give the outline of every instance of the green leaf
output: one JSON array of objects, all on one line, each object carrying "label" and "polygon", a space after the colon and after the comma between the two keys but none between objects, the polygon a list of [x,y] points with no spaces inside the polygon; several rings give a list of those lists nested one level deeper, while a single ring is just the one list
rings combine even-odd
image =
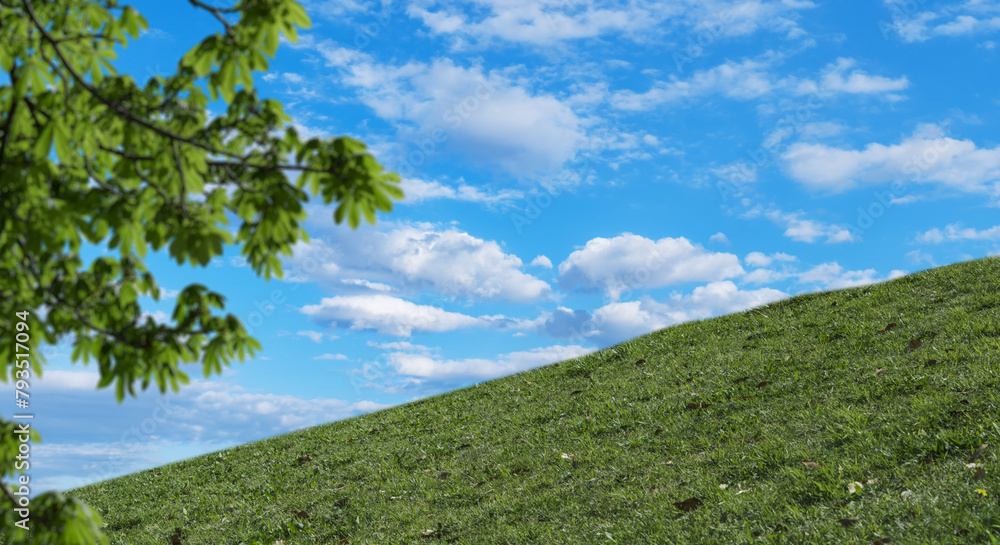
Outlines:
[{"label": "green leaf", "polygon": [[31,88],[34,94],[39,94],[45,92],[47,88],[46,85],[52,82],[51,76],[48,72],[47,68],[40,59],[32,58],[25,64],[26,75],[30,80]]},{"label": "green leaf", "polygon": [[374,225],[376,222],[376,218],[375,209],[371,201],[366,199],[360,202],[361,212],[363,213],[365,220],[369,222],[369,224]]},{"label": "green leaf", "polygon": [[51,149],[54,137],[55,123],[50,121],[41,130],[35,142],[33,153],[35,157],[41,160],[47,158]]},{"label": "green leaf", "polygon": [[219,89],[224,99],[227,103],[232,101],[236,81],[234,60],[230,58],[222,63],[219,73]]},{"label": "green leaf", "polygon": [[124,305],[127,305],[136,301],[137,295],[135,290],[132,285],[126,283],[121,286],[118,293],[120,302]]},{"label": "green leaf", "polygon": [[352,201],[348,208],[348,224],[352,229],[356,229],[360,224],[360,216],[358,208],[358,203]]},{"label": "green leaf", "polygon": [[74,151],[70,144],[68,132],[64,124],[57,118],[51,124],[55,125],[53,134],[56,151],[58,158],[64,163],[69,162],[74,155]]},{"label": "green leaf", "polygon": [[382,184],[382,188],[388,195],[397,200],[401,200],[405,198],[403,190],[396,185],[389,183]]},{"label": "green leaf", "polygon": [[288,18],[290,22],[304,29],[311,28],[311,21],[306,11],[298,2],[293,1],[286,4],[289,10]]}]

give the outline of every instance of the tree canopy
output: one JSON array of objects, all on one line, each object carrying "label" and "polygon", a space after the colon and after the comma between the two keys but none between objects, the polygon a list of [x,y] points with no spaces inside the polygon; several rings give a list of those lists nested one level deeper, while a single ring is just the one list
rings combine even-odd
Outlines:
[{"label": "tree canopy", "polygon": [[[282,277],[280,255],[290,255],[293,244],[309,239],[302,225],[309,193],[335,205],[333,220],[357,228],[363,218],[374,225],[377,211],[388,212],[403,195],[397,174],[385,170],[360,141],[349,137],[301,139],[279,101],[258,98],[253,73],[265,71],[282,38],[295,42],[298,28],[308,28],[311,20],[296,0],[240,0],[226,9],[195,0],[176,9],[195,9],[217,21],[220,31],[204,39],[179,60],[175,74],[140,82],[115,70],[116,49],[139,37],[149,24],[137,10],[113,0],[0,0],[0,65],[7,80],[0,91],[0,371],[25,388],[44,371],[40,345],[72,339],[72,361],[96,362],[101,377],[97,388],[113,387],[119,402],[154,383],[161,393],[189,382],[179,365],[199,361],[206,377],[261,348],[234,314],[223,315],[225,297],[201,284],[190,284],[179,292],[169,325],[144,316],[138,297],[160,298],[160,287],[143,262],[149,250],[165,249],[179,265],[205,266],[228,245],[237,245],[256,275]],[[0,543],[102,543],[100,517],[80,502],[58,493],[46,493],[28,502],[18,482],[0,485]],[[4,478],[25,479],[28,468],[18,464],[26,439],[40,440],[36,432],[18,435],[24,423],[0,419],[0,468]],[[85,244],[106,246],[116,252],[85,263],[80,253]],[[240,223],[234,238],[226,228],[232,216]],[[211,118],[208,109],[221,101],[224,112]]]}]

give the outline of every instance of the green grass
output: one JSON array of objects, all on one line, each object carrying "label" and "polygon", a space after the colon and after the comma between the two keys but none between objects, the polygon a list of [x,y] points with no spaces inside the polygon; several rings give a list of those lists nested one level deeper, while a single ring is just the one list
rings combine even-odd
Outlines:
[{"label": "green grass", "polygon": [[[733,315],[670,327],[589,355],[366,415],[271,438],[70,491],[101,512],[111,544],[390,544],[403,543],[576,544],[765,543],[863,544],[1000,543],[1000,490],[994,471],[1000,439],[998,377],[1000,361],[1000,257],[935,268],[882,284],[800,296]],[[990,444],[969,468],[978,446]]]}]

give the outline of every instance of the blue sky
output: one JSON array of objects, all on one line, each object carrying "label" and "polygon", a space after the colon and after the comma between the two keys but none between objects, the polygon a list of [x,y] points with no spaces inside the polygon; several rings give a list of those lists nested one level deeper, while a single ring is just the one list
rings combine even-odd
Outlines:
[{"label": "blue sky", "polygon": [[[384,165],[402,174],[407,198],[374,227],[334,226],[331,207],[309,202],[309,243],[297,246],[282,281],[257,279],[234,247],[207,268],[179,268],[161,252],[147,259],[165,293],[143,307],[158,320],[168,320],[178,290],[195,281],[227,295],[227,311],[238,315],[265,347],[258,356],[205,381],[197,363],[185,370],[195,379],[178,394],[160,395],[154,388],[117,406],[112,390],[96,391],[97,369],[70,363],[70,340],[48,349],[46,377],[32,384],[32,409],[43,440],[31,453],[34,490],[65,489],[294,430],[351,417],[577,356],[677,323],[723,315],[798,294],[879,282],[935,266],[1000,254],[1000,145],[998,133],[1000,1],[692,1],[513,0],[378,2],[304,1],[314,24],[296,44],[283,44],[268,72],[256,76],[260,95],[282,100],[302,135],[359,137]],[[171,71],[182,54],[219,27],[210,16],[181,2],[139,2],[152,28],[120,55],[119,69],[139,80]]]}]

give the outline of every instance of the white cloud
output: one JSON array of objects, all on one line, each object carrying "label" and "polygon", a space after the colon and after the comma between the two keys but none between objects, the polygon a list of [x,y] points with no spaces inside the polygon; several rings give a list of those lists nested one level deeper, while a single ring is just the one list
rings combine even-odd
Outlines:
[{"label": "white cloud", "polygon": [[426,354],[417,354],[406,352],[395,352],[387,355],[389,364],[394,367],[398,374],[428,380],[490,379],[512,374],[550,364],[576,358],[594,351],[594,349],[576,345],[565,346],[558,345],[522,351],[518,351],[500,355],[492,359],[474,358],[455,360],[439,359]]},{"label": "white cloud", "polygon": [[346,355],[338,354],[327,353],[311,358],[314,360],[345,360],[350,359]]},{"label": "white cloud", "polygon": [[940,3],[925,6],[914,13],[912,5],[904,0],[884,0],[892,11],[892,21],[879,20],[879,28],[886,38],[893,30],[906,42],[922,42],[940,36],[955,37],[997,31],[1000,27],[1000,7],[992,0],[970,0],[960,3]]},{"label": "white cloud", "polygon": [[723,37],[737,37],[750,35],[762,29],[781,34],[790,39],[801,37],[806,33],[796,22],[798,11],[816,7],[815,3],[805,0],[781,0],[775,1],[759,0],[736,2],[725,0],[687,0],[686,4],[690,10],[688,16],[694,24],[693,30],[698,40],[706,33]]},{"label": "white cloud", "polygon": [[762,206],[757,206],[743,213],[741,217],[749,219],[763,216],[777,225],[785,228],[783,235],[797,241],[802,242],[813,243],[824,236],[826,243],[833,243],[856,242],[860,237],[851,233],[846,226],[828,224],[818,220],[806,219],[804,211],[790,212],[785,212],[772,206],[766,210]]},{"label": "white cloud", "polygon": [[299,281],[319,281],[334,290],[342,286],[341,279],[364,277],[372,281],[389,284],[397,290],[416,290],[431,289],[448,298],[463,297],[481,300],[498,300],[528,302],[552,297],[551,287],[545,282],[521,271],[523,264],[518,257],[504,252],[496,242],[483,240],[452,228],[440,231],[429,224],[400,225],[392,230],[393,224],[386,222],[377,229],[365,229],[351,232],[333,231],[328,237],[314,238],[307,243],[296,244],[288,269],[294,273],[289,277]]},{"label": "white cloud", "polygon": [[74,371],[52,370],[45,370],[40,379],[36,379],[38,388],[45,390],[76,390],[91,391],[95,390],[100,379],[100,373],[91,371]]},{"label": "white cloud", "polygon": [[560,285],[569,290],[578,286],[586,290],[602,289],[615,301],[624,291],[643,288],[652,288],[695,281],[711,281],[744,274],[738,257],[732,254],[709,252],[699,245],[694,245],[685,238],[665,238],[655,241],[628,232],[611,239],[595,238],[587,242],[584,248],[573,252],[566,260],[559,265]]},{"label": "white cloud", "polygon": [[844,132],[847,128],[845,125],[834,122],[811,122],[803,125],[796,130],[797,134],[804,138],[823,138],[836,136]]},{"label": "white cloud", "polygon": [[919,242],[932,243],[940,243],[946,240],[952,241],[961,240],[980,240],[993,241],[1000,240],[1000,225],[994,226],[990,228],[982,230],[978,230],[974,228],[963,228],[961,222],[948,224],[943,232],[938,228],[934,228],[916,237]]},{"label": "white cloud", "polygon": [[587,339],[601,346],[607,346],[679,323],[732,313],[772,302],[788,296],[783,292],[769,288],[754,290],[741,290],[732,281],[717,281],[696,288],[688,295],[674,293],[666,301],[658,302],[647,296],[638,301],[614,302],[601,307],[592,313],[582,310],[573,310],[562,307],[543,317],[539,324],[539,331],[550,336],[574,340]]},{"label": "white cloud", "polygon": [[584,4],[569,4],[555,0],[485,0],[477,3],[484,9],[469,13],[465,5],[455,2],[424,0],[409,5],[407,12],[411,17],[419,18],[434,34],[454,34],[457,46],[468,40],[484,45],[497,40],[543,46],[550,46],[561,41],[591,38],[613,33],[621,34],[627,38],[650,33],[658,22],[680,11],[678,7],[647,2],[634,3],[626,7],[610,2],[591,1]]},{"label": "white cloud", "polygon": [[731,245],[731,243],[727,236],[723,232],[718,232],[710,237],[709,240],[712,241],[719,242],[726,245]]},{"label": "white cloud", "polygon": [[758,0],[736,3],[720,0],[689,0],[665,2],[658,0],[641,0],[624,4],[607,0],[591,0],[587,2],[567,2],[563,0],[484,0],[477,2],[479,9],[470,12],[465,3],[443,0],[422,0],[409,5],[408,15],[421,20],[433,33],[451,35],[453,39],[452,48],[460,49],[470,42],[483,47],[499,42],[555,47],[567,41],[602,37],[615,34],[637,41],[643,41],[674,29],[690,33],[690,40],[701,40],[704,34],[713,39],[748,35],[763,29],[782,34],[789,38],[800,37],[804,32],[795,21],[798,11],[814,7],[813,2],[789,0]]},{"label": "white cloud", "polygon": [[914,264],[918,265],[922,262],[927,262],[930,266],[935,266],[935,264],[933,256],[919,249],[917,249],[906,253],[905,255],[908,261]]},{"label": "white cloud", "polygon": [[324,335],[322,332],[307,330],[303,331],[297,331],[296,335],[305,337],[311,340],[316,343],[321,343]]},{"label": "white cloud", "polygon": [[761,252],[756,251],[748,254],[744,259],[744,261],[747,265],[755,267],[765,267],[771,264],[772,259]]},{"label": "white cloud", "polygon": [[395,350],[399,351],[406,350],[411,350],[427,352],[432,350],[429,347],[412,343],[405,341],[397,341],[382,343],[378,343],[370,340],[367,344],[368,346],[385,350]]},{"label": "white cloud", "polygon": [[362,279],[343,279],[342,282],[347,285],[360,286],[374,291],[385,292],[392,291],[392,287],[388,284],[373,282]]},{"label": "white cloud", "polygon": [[778,271],[765,268],[776,262],[792,262],[798,259],[794,256],[780,252],[775,253],[769,256],[761,252],[750,252],[743,260],[748,265],[756,268],[742,277],[741,281],[746,283],[767,284],[782,280],[795,274],[789,271],[787,267],[782,267],[783,271]]},{"label": "white cloud", "polygon": [[942,232],[939,228],[934,228],[922,234],[918,234],[916,238],[918,242],[930,243],[937,244],[942,242],[945,240],[944,236]]},{"label": "white cloud", "polygon": [[770,284],[784,279],[792,275],[788,273],[764,268],[758,268],[748,273],[741,278],[741,282],[756,284]]},{"label": "white cloud", "polygon": [[434,306],[416,304],[410,301],[386,295],[379,294],[364,296],[339,296],[322,299],[321,304],[303,306],[300,311],[318,322],[358,330],[372,329],[383,335],[409,337],[414,331],[423,332],[442,332],[469,327],[485,327],[501,329],[527,327],[527,323],[500,315],[474,317],[444,310]]},{"label": "white cloud", "polygon": [[[42,431],[46,441],[32,448],[32,458],[39,470],[37,492],[50,487],[67,489],[303,428],[327,423],[392,406],[365,400],[348,401],[325,398],[308,399],[289,395],[251,393],[220,378],[210,380],[194,379],[176,394],[158,395],[155,385],[134,399],[129,397],[120,406],[108,390],[96,390],[97,373],[88,371],[76,372],[48,370],[37,384],[41,392],[52,391],[60,394],[52,399],[62,413],[73,412],[77,419],[62,418],[48,421]],[[85,431],[80,429],[79,421],[90,422]]]},{"label": "white cloud", "polygon": [[[891,92],[904,89],[910,85],[906,77],[896,79],[870,75],[861,70],[855,69],[849,74],[845,72],[856,65],[856,60],[848,58],[839,58],[836,63],[828,65],[821,74],[819,83],[810,79],[800,80],[792,76],[781,77],[772,70],[783,56],[769,52],[754,59],[745,59],[739,62],[728,60],[714,67],[696,71],[686,80],[672,74],[668,81],[656,81],[649,90],[639,93],[629,90],[615,91],[609,98],[610,105],[618,109],[635,111],[651,109],[659,105],[709,95],[716,94],[737,100],[755,99],[778,92],[786,92],[795,95],[818,93],[824,96],[834,93],[865,94],[881,93],[893,101],[902,97]],[[775,133],[770,138],[780,140],[784,135]]]},{"label": "white cloud", "polygon": [[867,94],[886,93],[887,98],[898,99],[902,97],[891,92],[904,90],[910,85],[906,76],[895,79],[882,76],[873,76],[856,68],[846,75],[847,70],[855,67],[857,63],[855,59],[845,58],[838,58],[835,63],[829,64],[823,72],[818,84],[811,80],[805,80],[799,83],[797,90],[801,95],[819,91],[826,92],[836,92],[854,94]]},{"label": "white cloud", "polygon": [[140,321],[144,321],[148,317],[153,319],[153,321],[159,324],[169,324],[171,319],[170,315],[165,312],[161,310],[155,310],[151,312],[143,312],[140,318]]},{"label": "white cloud", "polygon": [[406,197],[400,203],[415,203],[427,200],[438,199],[447,199],[491,204],[508,202],[523,198],[523,192],[518,190],[506,189],[494,193],[486,192],[477,187],[461,183],[455,188],[436,181],[427,181],[414,178],[403,178],[401,187]]},{"label": "white cloud", "polygon": [[881,279],[876,278],[877,273],[875,269],[855,270],[846,270],[835,261],[821,264],[796,275],[799,283],[820,285],[825,290],[831,290],[866,285],[891,279],[899,276],[899,271],[893,271],[889,277]]},{"label": "white cloud", "polygon": [[869,144],[862,150],[844,149],[818,144],[795,143],[782,156],[786,174],[811,190],[838,193],[854,188],[860,183],[875,184],[893,181],[916,183],[938,183],[964,192],[979,193],[987,191],[990,184],[995,195],[1000,193],[1000,146],[993,148],[979,148],[970,140],[958,140],[945,136],[941,126],[923,123],[909,136],[896,145]]},{"label": "white cloud", "polygon": [[474,326],[480,323],[476,318],[458,313],[449,312],[433,306],[420,305],[401,299],[385,295],[372,295],[368,296],[340,296],[323,299],[319,305],[307,305],[301,308],[301,312],[321,322],[332,323],[342,327],[347,325],[354,330],[373,329],[384,335],[403,336],[409,337],[414,330],[425,332],[439,332]]},{"label": "white cloud", "polygon": [[[452,59],[436,59],[430,63],[412,62],[399,66],[378,63],[367,54],[343,48],[326,41],[317,47],[328,63],[343,72],[343,83],[358,88],[358,98],[380,117],[396,124],[400,136],[425,150],[419,160],[407,159],[419,166],[440,147],[445,147],[481,164],[493,165],[515,175],[525,176],[555,171],[574,156],[586,139],[582,121],[571,108],[551,94],[536,93],[495,72],[486,75],[480,65],[467,68],[456,65]],[[399,168],[405,176],[407,168]]]},{"label": "white cloud", "polygon": [[179,294],[179,290],[168,289],[166,288],[160,287],[159,292],[160,299],[169,299],[176,298]]},{"label": "white cloud", "polygon": [[543,255],[538,255],[540,256],[535,257],[530,264],[532,266],[539,266],[545,268],[550,269],[554,266],[551,261],[548,257]]},{"label": "white cloud", "polygon": [[[363,1],[353,0],[302,0],[300,3],[312,14],[318,14],[323,17],[335,20],[342,20],[346,15],[357,12],[371,11],[376,12],[372,3]],[[386,4],[384,4],[381,11],[385,11]]]},{"label": "white cloud", "polygon": [[768,93],[779,85],[769,73],[770,61],[746,59],[741,62],[728,61],[710,69],[696,71],[689,79],[685,80],[672,76],[670,81],[658,81],[648,91],[638,93],[628,90],[615,92],[610,98],[610,102],[613,107],[624,110],[647,110],[662,104],[714,93],[719,93],[731,98],[743,100],[755,98]]}]

